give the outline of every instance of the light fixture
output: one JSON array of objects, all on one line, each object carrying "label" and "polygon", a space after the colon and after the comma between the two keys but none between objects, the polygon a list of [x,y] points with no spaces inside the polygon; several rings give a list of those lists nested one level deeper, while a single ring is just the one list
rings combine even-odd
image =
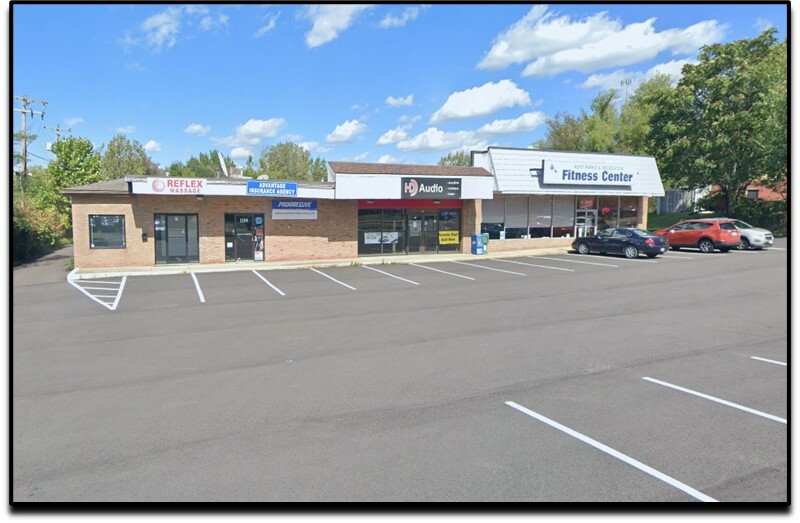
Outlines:
[{"label": "light fixture", "polygon": [[536,167],[529,169],[530,174],[532,177],[536,176],[543,175],[544,171],[544,160],[542,160],[542,163],[541,167]]},{"label": "light fixture", "polygon": [[371,204],[375,202],[374,201],[369,199],[367,200],[366,201],[367,204]]},{"label": "light fixture", "polygon": [[439,204],[442,202],[438,199],[434,199],[433,202],[435,204]]},{"label": "light fixture", "polygon": [[198,195],[197,198],[198,201],[202,201],[204,197],[202,196],[204,195]]}]

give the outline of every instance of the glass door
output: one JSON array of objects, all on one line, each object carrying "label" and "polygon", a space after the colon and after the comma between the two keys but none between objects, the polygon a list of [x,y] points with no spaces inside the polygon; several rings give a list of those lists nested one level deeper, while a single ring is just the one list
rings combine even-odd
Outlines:
[{"label": "glass door", "polygon": [[263,214],[225,214],[225,251],[226,261],[252,260],[263,261]]},{"label": "glass door", "polygon": [[198,220],[196,214],[157,214],[154,218],[156,259],[156,264],[199,262]]},{"label": "glass door", "polygon": [[423,232],[422,230],[423,239],[422,244],[425,248],[420,252],[431,253],[436,253],[438,244],[438,216],[435,214],[425,214],[423,218]]},{"label": "glass door", "polygon": [[576,233],[576,237],[593,236],[596,234],[597,220],[597,210],[586,210],[580,209],[576,211],[576,221],[575,219]]},{"label": "glass door", "polygon": [[417,253],[424,252],[424,248],[422,242],[422,231],[423,215],[420,213],[409,213],[408,218],[408,225],[407,229],[408,233],[408,238],[407,243],[408,249],[408,253]]}]

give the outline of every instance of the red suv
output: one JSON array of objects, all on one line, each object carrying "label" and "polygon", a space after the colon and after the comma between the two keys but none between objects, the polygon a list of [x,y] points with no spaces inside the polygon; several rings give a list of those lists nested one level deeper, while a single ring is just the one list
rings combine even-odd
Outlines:
[{"label": "red suv", "polygon": [[741,242],[740,233],[734,224],[732,220],[726,220],[716,219],[712,220],[698,219],[690,219],[678,223],[668,228],[654,231],[655,235],[665,237],[673,249],[677,250],[682,247],[694,247],[699,248],[701,252],[709,253],[716,249],[722,252],[727,252],[733,248],[737,248]]}]

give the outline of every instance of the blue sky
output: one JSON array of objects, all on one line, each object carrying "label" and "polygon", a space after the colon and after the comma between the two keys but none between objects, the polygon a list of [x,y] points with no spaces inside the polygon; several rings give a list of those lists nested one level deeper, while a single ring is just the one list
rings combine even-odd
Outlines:
[{"label": "blue sky", "polygon": [[[419,164],[433,164],[451,151],[482,149],[489,145],[526,147],[545,133],[544,119],[562,111],[577,114],[601,90],[620,87],[620,79],[632,78],[629,91],[659,70],[679,78],[681,64],[695,61],[700,46],[754,37],[773,25],[782,40],[787,35],[786,5],[689,4],[475,5],[333,5],[138,4],[72,5],[13,5],[13,94],[47,101],[44,119],[29,119],[29,131],[40,136],[30,147],[32,165],[54,157],[45,146],[56,139],[51,127],[71,128],[71,135],[90,139],[98,148],[120,132],[141,143],[155,162],[164,166],[217,148],[243,166],[249,153],[257,159],[262,147],[290,140],[327,160]],[[20,115],[12,114],[15,133],[20,127]]]}]

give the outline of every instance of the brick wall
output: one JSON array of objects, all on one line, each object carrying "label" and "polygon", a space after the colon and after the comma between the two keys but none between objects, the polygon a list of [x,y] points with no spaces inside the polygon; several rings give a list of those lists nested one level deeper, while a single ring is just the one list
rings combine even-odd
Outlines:
[{"label": "brick wall", "polygon": [[[198,215],[199,241],[199,263],[225,263],[224,213],[264,214],[265,262],[313,259],[348,259],[357,257],[357,200],[318,200],[318,216],[316,220],[272,220],[271,198],[210,196],[198,201],[195,196],[175,196],[135,195],[120,197],[93,195],[72,195],[74,256],[76,268],[97,268],[155,266],[154,214],[186,213]],[[125,216],[126,249],[89,249],[89,214],[116,214]],[[147,242],[141,239],[142,232],[147,234]]]},{"label": "brick wall", "polygon": [[472,235],[480,233],[480,228],[482,212],[481,206],[482,200],[464,200],[463,203],[461,217],[461,239],[460,252],[468,255],[471,251],[471,239]]}]

